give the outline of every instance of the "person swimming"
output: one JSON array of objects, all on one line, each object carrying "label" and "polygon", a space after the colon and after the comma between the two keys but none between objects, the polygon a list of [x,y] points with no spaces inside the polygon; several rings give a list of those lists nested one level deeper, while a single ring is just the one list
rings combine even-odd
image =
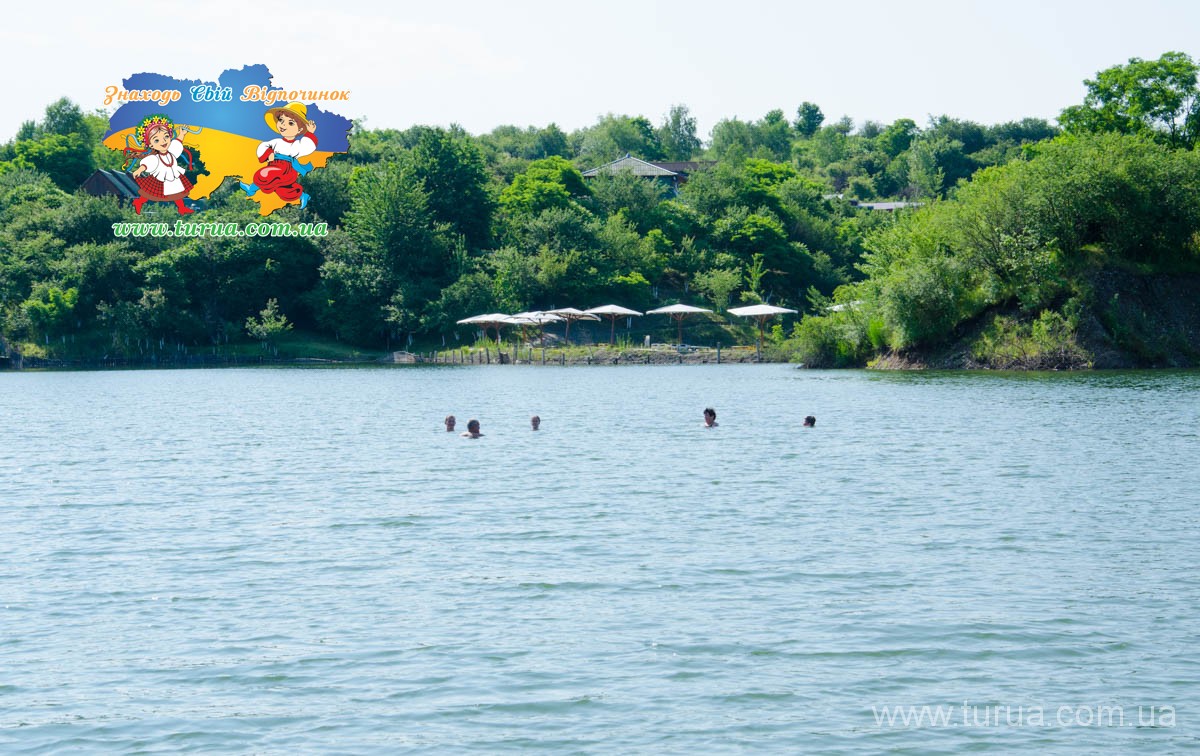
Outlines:
[{"label": "person swimming", "polygon": [[483,435],[480,431],[480,422],[476,419],[472,419],[468,421],[467,428],[468,428],[467,432],[462,433],[461,436],[465,438],[472,438],[474,439],[479,438]]},{"label": "person swimming", "polygon": [[530,420],[531,424],[532,431],[538,431],[541,421],[539,415],[533,415]]},{"label": "person swimming", "polygon": [[718,427],[719,424],[716,421],[716,413],[714,409],[710,407],[705,409],[703,413],[704,417],[704,423],[705,427]]},{"label": "person swimming", "polygon": [[452,432],[455,430],[456,420],[455,416],[451,414],[446,416],[444,421],[445,425],[446,432]]},{"label": "person swimming", "polygon": [[808,427],[810,428],[815,427],[816,420],[815,416],[810,415],[805,417],[803,424],[803,427]]}]

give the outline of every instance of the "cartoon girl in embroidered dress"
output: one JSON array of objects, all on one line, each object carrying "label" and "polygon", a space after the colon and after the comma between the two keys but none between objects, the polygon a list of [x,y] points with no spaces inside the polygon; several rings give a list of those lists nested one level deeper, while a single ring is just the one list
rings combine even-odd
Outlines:
[{"label": "cartoon girl in embroidered dress", "polygon": [[301,163],[298,159],[312,154],[316,149],[315,123],[307,118],[306,105],[293,101],[284,107],[269,109],[265,115],[266,123],[281,136],[277,138],[262,142],[257,149],[258,160],[267,164],[255,173],[251,184],[241,183],[241,187],[250,197],[259,191],[275,194],[289,203],[299,200],[301,208],[305,208],[310,198],[299,183],[300,177],[307,174],[312,168],[311,164]]},{"label": "cartoon girl in embroidered dress", "polygon": [[185,169],[178,164],[178,158],[185,152],[182,141],[185,128],[176,129],[165,115],[152,115],[143,120],[137,131],[144,151],[132,175],[139,188],[139,197],[131,203],[138,215],[147,201],[166,201],[174,203],[180,215],[190,214],[194,211],[184,205],[183,200],[194,185],[185,175]]}]

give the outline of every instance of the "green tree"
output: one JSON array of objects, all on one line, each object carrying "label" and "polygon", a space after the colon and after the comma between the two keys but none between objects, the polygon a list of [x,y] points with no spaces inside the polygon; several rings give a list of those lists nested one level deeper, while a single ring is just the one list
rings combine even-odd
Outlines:
[{"label": "green tree", "polygon": [[511,213],[534,215],[546,209],[567,207],[575,199],[591,195],[581,174],[568,160],[555,156],[534,161],[505,188],[500,196],[500,204]]},{"label": "green tree", "polygon": [[271,298],[257,316],[246,319],[245,330],[250,337],[261,342],[264,349],[271,349],[274,353],[278,353],[277,341],[279,337],[291,330],[293,326],[279,309],[278,300]]},{"label": "green tree", "polygon": [[332,226],[339,226],[343,225],[345,214],[350,210],[350,179],[353,169],[351,163],[331,160],[324,168],[306,177],[304,185],[306,191],[311,197],[309,208]]},{"label": "green tree", "polygon": [[916,123],[912,119],[902,118],[894,122],[883,131],[876,139],[879,148],[890,158],[894,158],[909,149],[918,131]]},{"label": "green tree", "polygon": [[881,135],[884,130],[884,127],[879,121],[867,120],[859,127],[858,135],[866,140],[874,140]]},{"label": "green tree", "polygon": [[814,134],[812,146],[814,156],[820,164],[826,165],[840,161],[847,157],[849,150],[849,140],[846,133],[832,124],[821,129]]},{"label": "green tree", "polygon": [[939,164],[939,154],[946,145],[946,139],[939,140],[923,139],[914,144],[908,152],[907,173],[910,187],[915,197],[928,199],[939,197],[945,185],[946,177],[945,172]]},{"label": "green tree", "polygon": [[78,105],[65,98],[61,98],[45,108],[44,118],[36,131],[43,134],[67,136],[89,134],[90,130],[87,125],[84,114]]},{"label": "green tree", "polygon": [[520,306],[520,301],[499,301],[494,293],[494,280],[485,270],[478,269],[466,272],[455,281],[441,290],[438,299],[430,304],[426,309],[422,319],[422,325],[425,330],[447,334],[462,328],[456,322],[467,314],[471,315],[500,310],[505,311],[516,311]]},{"label": "green tree", "polygon": [[614,173],[601,173],[590,181],[592,196],[590,205],[603,216],[622,214],[641,232],[649,231],[657,221],[656,209],[668,192],[667,187],[657,179],[636,176],[629,169]]},{"label": "green tree", "polygon": [[33,129],[22,129],[18,139],[6,146],[7,159],[15,167],[33,168],[45,173],[62,189],[72,193],[95,170],[97,150],[96,144],[99,134],[95,133],[88,119],[77,105],[63,98],[47,106],[42,121]]},{"label": "green tree", "polygon": [[527,154],[528,159],[540,159],[553,156],[560,156],[565,157],[569,156],[569,146],[566,134],[554,123],[550,123],[549,125],[536,131],[533,142],[532,150]]},{"label": "green tree", "polygon": [[141,277],[136,271],[138,256],[123,243],[118,241],[101,244],[90,242],[74,245],[65,250],[64,256],[52,265],[57,277],[77,293],[73,308],[77,321],[85,322],[94,318],[100,305],[106,303],[111,305],[121,301],[137,299],[140,294]]},{"label": "green tree", "polygon": [[961,149],[964,154],[973,154],[988,145],[988,130],[980,124],[969,120],[952,118],[945,115],[935,118],[931,117],[928,129],[924,132],[924,136],[931,138],[944,137],[948,140],[958,142],[962,145]]},{"label": "green tree", "polygon": [[411,163],[414,173],[422,182],[428,197],[428,208],[436,222],[448,224],[455,232],[463,235],[469,247],[478,249],[488,245],[493,201],[487,192],[487,179],[485,166],[481,153],[471,141],[436,128],[418,127],[418,137],[411,154]]},{"label": "green tree", "polygon": [[755,147],[755,138],[753,129],[751,125],[737,118],[719,120],[713,128],[711,134],[711,149],[714,156],[719,160],[728,160],[731,152],[740,151],[742,155],[751,154]]},{"label": "green tree", "polygon": [[357,169],[351,180],[351,208],[347,215],[347,229],[354,242],[373,260],[381,264],[391,276],[413,278],[429,275],[436,279],[445,276],[445,252],[434,226],[427,193],[417,171],[409,163],[389,163],[377,167]]},{"label": "green tree", "polygon": [[694,281],[695,287],[705,294],[709,300],[718,311],[724,311],[729,305],[733,293],[741,283],[743,278],[741,271],[735,268],[717,268],[702,272],[696,275]]},{"label": "green tree", "polygon": [[664,156],[664,150],[659,137],[652,124],[643,116],[618,116],[610,113],[600,119],[598,123],[581,133],[580,157],[597,164],[611,161],[627,154],[646,160],[661,160]]},{"label": "green tree", "polygon": [[787,160],[791,152],[792,130],[782,110],[776,109],[767,113],[756,125],[757,133],[754,138],[756,146],[767,153],[771,159],[778,161]]},{"label": "green tree", "polygon": [[806,101],[799,106],[797,113],[797,120],[795,124],[796,131],[803,137],[807,138],[811,138],[821,126],[824,121],[824,115],[819,107],[813,103]]},{"label": "green tree", "polygon": [[434,223],[423,183],[411,166],[402,161],[356,170],[351,181],[351,208],[346,217],[346,238],[328,237],[326,259],[321,269],[322,285],[318,301],[323,300],[322,321],[347,337],[363,342],[397,331],[411,331],[419,327],[422,310],[457,274],[455,259],[458,252],[448,234],[448,225]]},{"label": "green tree", "polygon": [[673,105],[658,130],[657,135],[666,159],[674,161],[688,161],[701,147],[701,141],[697,135],[697,121],[686,105]]},{"label": "green tree", "polygon": [[1058,134],[1059,130],[1050,124],[1047,120],[1038,118],[1024,118],[1019,121],[1010,121],[992,126],[989,130],[989,141],[996,142],[1008,142],[1019,145],[1037,142],[1052,138]]},{"label": "green tree", "polygon": [[75,191],[95,169],[93,154],[89,144],[82,144],[79,135],[47,134],[36,138],[16,142],[13,146],[14,155],[11,162],[14,166],[30,168],[46,173],[64,191]]},{"label": "green tree", "polygon": [[46,341],[64,335],[74,327],[75,319],[75,310],[78,298],[78,291],[73,288],[64,289],[49,283],[39,283],[26,301],[22,303],[21,309],[29,324],[29,338]]},{"label": "green tree", "polygon": [[746,290],[742,296],[743,300],[748,302],[759,303],[764,300],[763,279],[767,272],[762,254],[754,254],[750,264],[746,269]]},{"label": "green tree", "polygon": [[1059,120],[1065,130],[1072,133],[1113,131],[1128,134],[1144,133],[1154,137],[1173,147],[1193,146],[1200,135],[1200,99],[1197,84],[1198,65],[1191,57],[1182,52],[1167,52],[1157,60],[1147,61],[1134,57],[1127,64],[1114,66],[1098,72],[1096,78],[1084,81],[1088,91],[1083,104],[1069,107],[1062,111]]}]

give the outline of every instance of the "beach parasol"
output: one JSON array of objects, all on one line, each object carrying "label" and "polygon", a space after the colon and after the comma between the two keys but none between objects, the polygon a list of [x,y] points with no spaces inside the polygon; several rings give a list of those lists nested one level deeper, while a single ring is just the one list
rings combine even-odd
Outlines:
[{"label": "beach parasol", "polygon": [[523,324],[532,325],[537,327],[541,344],[544,348],[544,336],[545,326],[550,323],[560,322],[564,319],[556,315],[540,311],[528,311],[514,314],[511,318],[523,321]]},{"label": "beach parasol", "polygon": [[611,320],[610,337],[610,344],[615,344],[615,322],[618,317],[642,316],[641,312],[616,305],[611,304],[584,310],[585,313],[607,317]]},{"label": "beach parasol", "polygon": [[487,329],[494,327],[497,334],[497,343],[500,343],[500,326],[508,324],[511,316],[501,313],[493,313],[489,314],[479,315],[457,321],[458,324],[466,324],[482,326],[486,335]]},{"label": "beach parasol", "polygon": [[761,361],[761,347],[763,340],[765,321],[778,315],[798,312],[792,309],[765,304],[759,304],[750,306],[728,309],[729,313],[736,316],[754,318],[758,321],[759,329],[759,339],[756,350],[757,356]]},{"label": "beach parasol", "polygon": [[676,304],[647,311],[646,315],[655,314],[663,314],[668,315],[677,322],[678,328],[678,336],[679,344],[682,345],[682,324],[684,320],[693,315],[704,313],[712,313],[712,310],[681,304]]},{"label": "beach parasol", "polygon": [[556,315],[566,321],[565,336],[565,341],[569,344],[569,331],[571,323],[577,320],[586,320],[599,321],[601,317],[586,313],[578,309],[567,307],[546,311],[546,314]]}]

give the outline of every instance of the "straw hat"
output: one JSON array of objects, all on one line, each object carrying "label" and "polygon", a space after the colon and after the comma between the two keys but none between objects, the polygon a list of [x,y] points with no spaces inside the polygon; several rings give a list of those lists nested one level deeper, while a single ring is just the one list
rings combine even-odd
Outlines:
[{"label": "straw hat", "polygon": [[290,102],[286,106],[273,108],[269,109],[264,115],[265,121],[270,128],[278,133],[278,128],[276,121],[278,114],[285,113],[298,121],[302,128],[302,131],[308,131],[307,106],[299,102]]}]

